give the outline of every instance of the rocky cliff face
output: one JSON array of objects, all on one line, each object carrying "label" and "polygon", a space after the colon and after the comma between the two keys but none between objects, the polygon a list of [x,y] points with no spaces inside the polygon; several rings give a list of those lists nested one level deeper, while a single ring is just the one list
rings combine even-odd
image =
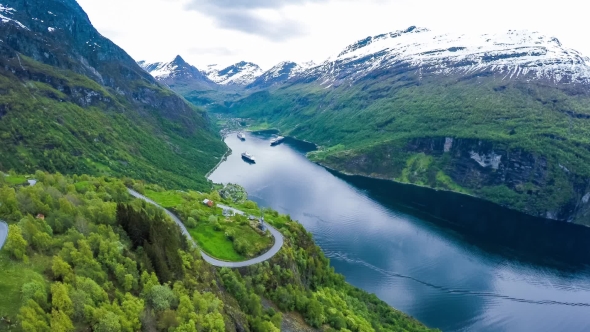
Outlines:
[{"label": "rocky cliff face", "polygon": [[[556,160],[499,142],[471,139],[459,139],[448,137],[421,137],[377,146],[357,152],[331,156],[321,162],[327,166],[342,170],[349,173],[427,186],[440,189],[457,191],[491,200],[501,205],[525,212],[535,216],[562,221],[590,224],[590,180],[574,174]],[[398,162],[390,162],[394,158]]]}]

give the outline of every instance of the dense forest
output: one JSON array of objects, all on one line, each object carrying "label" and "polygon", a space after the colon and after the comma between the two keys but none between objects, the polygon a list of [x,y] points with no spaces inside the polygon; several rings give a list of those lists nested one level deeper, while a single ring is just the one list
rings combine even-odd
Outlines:
[{"label": "dense forest", "polygon": [[[377,298],[346,283],[343,277],[335,272],[310,235],[300,224],[271,210],[265,210],[270,222],[286,236],[286,245],[271,261],[238,270],[214,268],[201,259],[200,252],[185,239],[178,228],[160,209],[131,197],[127,191],[128,186],[140,189],[146,184],[128,179],[82,176],[67,176],[37,172],[34,177],[38,182],[33,186],[15,185],[14,176],[0,176],[0,217],[9,224],[8,238],[0,254],[0,330],[21,331],[271,331],[285,330],[400,331],[428,330],[417,321],[395,310]],[[196,204],[187,199],[177,209],[182,210],[184,204]],[[196,223],[209,222],[204,218],[197,218]],[[216,191],[208,195],[220,196]]]}]

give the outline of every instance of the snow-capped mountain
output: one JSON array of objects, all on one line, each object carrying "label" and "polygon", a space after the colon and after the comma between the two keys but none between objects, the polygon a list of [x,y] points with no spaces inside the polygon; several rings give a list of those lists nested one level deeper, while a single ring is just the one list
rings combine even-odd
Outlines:
[{"label": "snow-capped mountain", "polygon": [[217,65],[210,65],[205,72],[210,80],[221,85],[226,85],[245,86],[250,84],[256,80],[259,76],[263,74],[263,70],[256,64],[243,61],[222,69],[219,69]]},{"label": "snow-capped mountain", "polygon": [[[4,5],[0,4],[0,21],[4,24],[10,23],[14,24],[20,28],[22,29],[29,30],[29,28],[24,25],[20,22],[8,16],[11,16],[16,12],[14,8],[6,7]],[[51,33],[53,28],[49,27],[48,30]]]},{"label": "snow-capped mountain", "polygon": [[509,30],[505,33],[476,35],[472,34],[440,34],[424,28],[411,27],[405,30],[369,37],[352,44],[320,65],[305,72],[304,77],[318,79],[324,85],[339,84],[343,81],[354,81],[378,70],[392,70],[396,68],[414,69],[437,74],[474,74],[490,72],[504,79],[514,78],[541,79],[557,83],[590,83],[590,59],[571,49],[566,48],[555,38],[546,36],[537,32]]},{"label": "snow-capped mountain", "polygon": [[267,88],[279,84],[283,83],[294,77],[298,76],[315,64],[313,62],[305,63],[304,65],[300,65],[294,62],[286,61],[278,64],[258,77],[255,81],[248,85],[248,88]]},{"label": "snow-capped mountain", "polygon": [[138,64],[146,71],[158,80],[167,84],[172,84],[179,80],[185,80],[183,81],[191,80],[210,84],[214,84],[206,76],[206,75],[195,67],[189,64],[179,55],[171,62],[164,62],[148,63],[144,61],[138,61]]}]

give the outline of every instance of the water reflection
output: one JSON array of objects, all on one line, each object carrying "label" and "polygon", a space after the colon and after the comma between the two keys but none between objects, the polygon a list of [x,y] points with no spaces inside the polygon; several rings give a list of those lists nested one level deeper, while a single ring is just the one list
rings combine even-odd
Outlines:
[{"label": "water reflection", "polygon": [[[284,144],[274,147],[269,146],[270,132],[257,135],[249,135],[244,143],[231,135],[225,140],[234,152],[210,177],[214,182],[239,183],[247,189],[251,198],[264,206],[270,206],[299,220],[314,236],[338,272],[343,273],[352,284],[374,293],[393,306],[432,326],[447,330],[509,331],[520,330],[556,330],[583,331],[589,322],[590,282],[584,260],[589,250],[585,251],[584,230],[547,223],[547,227],[519,222],[520,216],[510,217],[509,212],[474,202],[465,197],[439,196],[436,192],[418,191],[408,186],[332,173],[306,160],[303,154],[313,147],[307,144],[287,139]],[[256,156],[258,164],[249,166],[243,163],[239,155],[246,150]],[[452,220],[444,221],[432,215]]]}]

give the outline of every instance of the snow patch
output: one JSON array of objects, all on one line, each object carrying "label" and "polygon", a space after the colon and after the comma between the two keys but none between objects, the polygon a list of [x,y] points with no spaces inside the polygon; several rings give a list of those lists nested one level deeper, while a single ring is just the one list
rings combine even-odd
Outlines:
[{"label": "snow patch", "polygon": [[453,145],[454,139],[452,138],[447,137],[445,140],[444,151],[445,152],[449,152],[451,149]]},{"label": "snow patch", "polygon": [[493,152],[492,152],[488,154],[480,154],[473,151],[470,152],[471,159],[475,160],[479,165],[485,168],[490,167],[490,165],[493,169],[497,170],[498,169],[501,162],[501,155],[497,155]]},{"label": "snow patch", "polygon": [[246,85],[250,84],[263,74],[263,70],[258,65],[247,62],[241,62],[220,70],[218,65],[209,65],[207,70],[205,72],[206,76],[212,81],[221,85]]},{"label": "snow patch", "polygon": [[582,197],[582,201],[585,205],[586,204],[590,201],[590,192],[588,193],[587,193]]},{"label": "snow patch", "polygon": [[137,63],[155,78],[158,79],[162,79],[170,77],[179,67],[171,62],[167,63],[162,62],[150,63],[146,63],[145,61],[141,61]]},{"label": "snow patch", "polygon": [[56,29],[52,27],[48,27],[48,31],[50,32],[54,32],[55,30]]},{"label": "snow patch", "polygon": [[[30,30],[24,25],[20,22],[4,15],[0,14],[0,22],[3,23],[7,23],[12,22],[14,23],[21,28],[28,30]],[[4,5],[0,4],[0,13],[3,13],[7,15],[12,15],[16,12],[15,9],[3,6]]]}]

